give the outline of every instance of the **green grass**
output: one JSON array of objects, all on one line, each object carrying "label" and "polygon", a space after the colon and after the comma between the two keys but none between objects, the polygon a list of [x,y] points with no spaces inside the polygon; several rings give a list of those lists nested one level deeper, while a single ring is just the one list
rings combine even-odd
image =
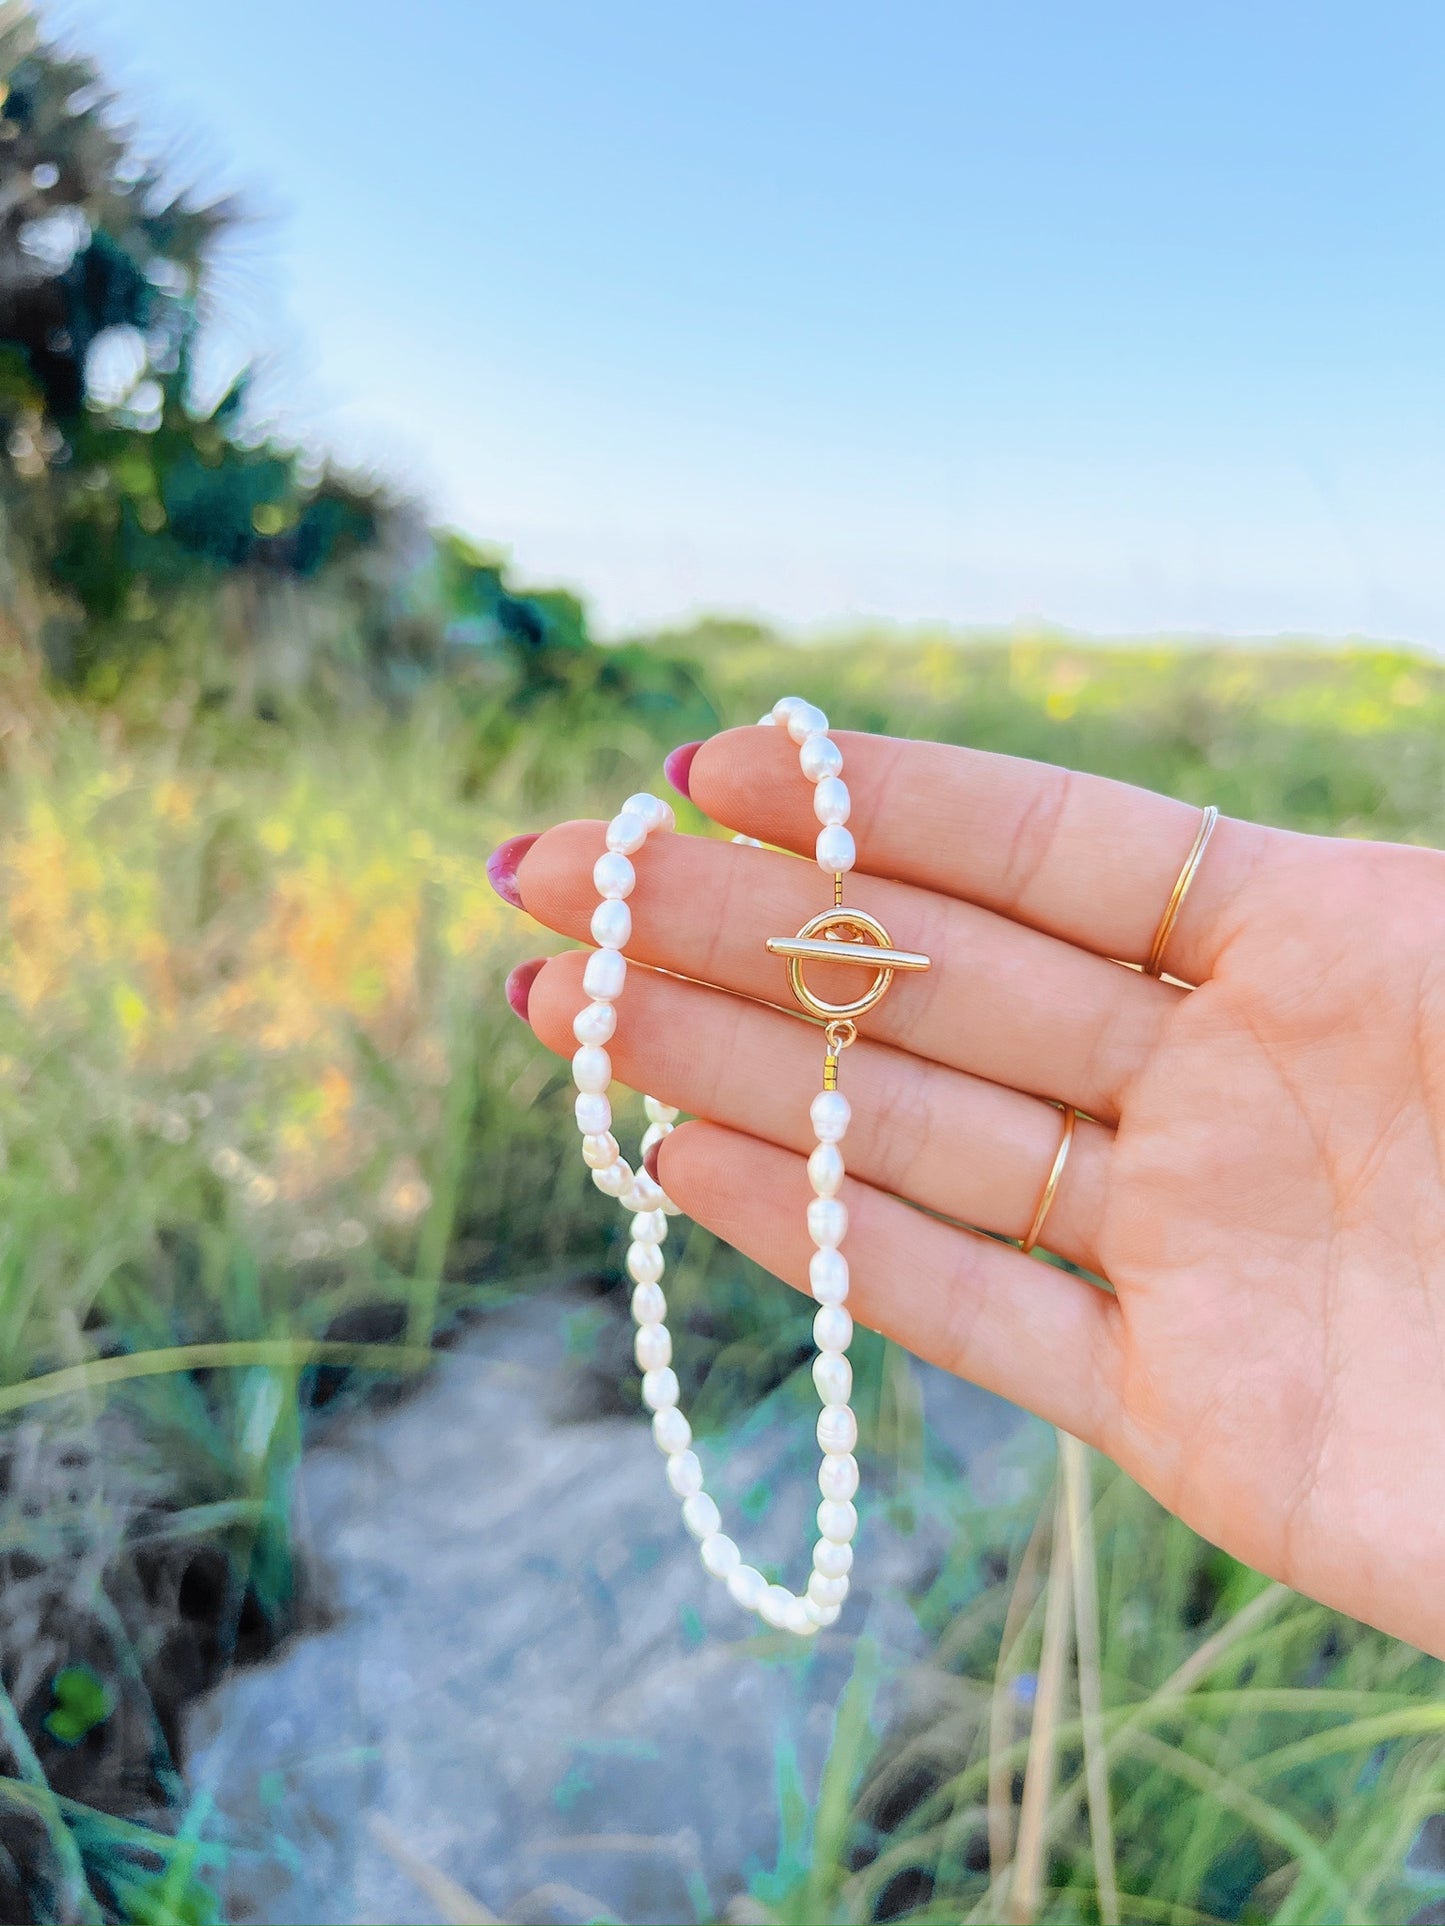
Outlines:
[{"label": "green grass", "polygon": [[[1165,1515],[1122,1475],[1073,1446],[1092,1498],[1082,1558],[1066,1504],[1031,1499],[1011,1513],[961,1516],[957,1555],[921,1607],[936,1636],[931,1658],[911,1683],[909,1716],[880,1742],[841,1715],[834,1781],[813,1832],[759,1893],[772,1919],[798,1923],[883,1917],[927,1921],[1042,1919],[1365,1921],[1407,1919],[1443,1889],[1403,1875],[1403,1862],[1421,1822],[1445,1803],[1445,1718],[1439,1665],[1248,1573]],[[1050,1696],[1043,1657],[1051,1604],[1062,1597],[1059,1690]],[[1100,1641],[1094,1657],[1068,1597],[1073,1581],[1098,1600]],[[1029,1833],[1030,1780],[1040,1785],[1037,1827]]]},{"label": "green grass", "polygon": [[[204,1866],[171,1844],[154,1860],[100,1811],[177,1810],[159,1705],[155,1767],[142,1789],[104,1762],[113,1713],[72,1744],[45,1728],[65,1669],[86,1666],[129,1718],[160,1690],[153,1627],[174,1587],[210,1570],[228,1650],[290,1623],[299,1605],[288,1504],[314,1397],[420,1367],[436,1332],[459,1312],[597,1263],[611,1220],[570,1156],[566,1068],[543,1057],[503,1005],[501,977],[539,938],[492,899],[481,866],[495,839],[568,813],[602,813],[655,772],[669,742],[760,713],[784,688],[816,697],[840,725],[928,735],[1087,767],[1280,824],[1445,842],[1445,673],[1404,653],[1077,646],[1048,638],[866,637],[796,650],[751,632],[706,628],[670,641],[673,694],[622,708],[590,689],[518,719],[469,714],[439,691],[408,712],[244,725],[172,697],[105,714],[25,692],[5,695],[0,815],[0,1401],[13,1465],[71,1448],[87,1454],[85,1478],[12,1477],[0,1504],[0,1552],[39,1602],[27,1649],[5,1673],[30,1751],[0,1783],[0,1862],[40,1826],[55,1847],[27,1902],[60,1915],[78,1852],[108,1918],[204,1918]],[[957,1511],[958,1554],[920,1606],[936,1643],[911,1734],[872,1732],[866,1676],[845,1708],[823,1806],[789,1820],[789,1851],[757,1898],[778,1919],[995,1916],[1023,1896],[1047,1919],[1097,1918],[1115,1878],[1124,1918],[1403,1919],[1428,1899],[1398,1875],[1417,1820],[1441,1800],[1437,1668],[1389,1641],[1287,1597],[1256,1617],[1260,1581],[1192,1538],[1117,1475],[1095,1465],[1091,1546],[1077,1504],[1056,1513],[1045,1489],[1005,1516],[926,1488]],[[696,1324],[683,1356],[704,1422],[719,1422],[795,1368],[793,1307],[698,1232],[679,1309]],[[1057,1686],[1032,1752],[1053,1761],[1054,1790],[1034,1775],[1027,1865],[1015,1857],[1013,1779],[1031,1745],[1012,1680],[1038,1672],[1052,1585]],[[916,1465],[895,1365],[880,1344],[861,1359],[903,1465]],[[103,1544],[114,1582],[77,1615],[62,1581]],[[1098,1648],[1069,1656],[1090,1573],[1097,1598]],[[1079,1792],[1108,1783],[1111,1833]],[[1177,1675],[1203,1647],[1217,1656],[1181,1689]]]}]

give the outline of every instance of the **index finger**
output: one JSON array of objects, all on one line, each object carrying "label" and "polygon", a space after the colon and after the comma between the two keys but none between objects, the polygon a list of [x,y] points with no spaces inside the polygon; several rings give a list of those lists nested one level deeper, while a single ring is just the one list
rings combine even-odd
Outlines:
[{"label": "index finger", "polygon": [[[1201,820],[1198,807],[1141,788],[1064,768],[976,749],[832,730],[843,757],[859,868],[971,901],[1104,956],[1142,964]],[[753,727],[726,731],[699,745],[687,771],[689,796],[717,822],[780,847],[811,854],[817,834],[810,783],[800,779],[797,750],[784,729]],[[1290,847],[1310,840],[1242,821],[1221,817],[1169,942],[1165,966],[1186,981],[1201,981],[1245,916],[1251,879]]]}]

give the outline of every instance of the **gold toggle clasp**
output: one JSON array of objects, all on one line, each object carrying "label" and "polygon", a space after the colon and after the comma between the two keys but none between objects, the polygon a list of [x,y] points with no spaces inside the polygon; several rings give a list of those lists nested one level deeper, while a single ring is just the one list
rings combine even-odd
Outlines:
[{"label": "gold toggle clasp", "polygon": [[[931,959],[925,954],[894,948],[888,932],[876,917],[836,902],[835,907],[808,920],[795,938],[767,938],[766,950],[787,959],[788,982],[796,999],[807,1012],[825,1023],[848,1022],[873,1008],[885,995],[896,971],[924,971],[931,967]],[[859,997],[844,1003],[832,1003],[816,995],[805,982],[804,965],[809,961],[849,963],[873,968],[873,982]],[[844,940],[847,932],[858,940]]]}]

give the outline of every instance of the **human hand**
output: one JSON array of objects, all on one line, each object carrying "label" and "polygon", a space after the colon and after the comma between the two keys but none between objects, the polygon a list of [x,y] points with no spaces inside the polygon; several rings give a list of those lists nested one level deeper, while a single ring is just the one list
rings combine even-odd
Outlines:
[{"label": "human hand", "polygon": [[[1099,778],[984,752],[833,731],[846,763],[859,856],[846,898],[934,961],[929,974],[899,977],[847,1053],[851,1312],[912,1350],[1015,1401],[1104,1451],[1192,1527],[1236,1556],[1318,1599],[1445,1657],[1445,1533],[1438,1502],[1445,1419],[1445,855],[1431,850],[1297,835],[1222,818],[1169,939],[1164,966],[1192,991],[1120,966],[1144,958],[1200,818],[1192,806]],[[793,1285],[807,1290],[808,1112],[821,1058],[816,1028],[787,1013],[783,966],[763,946],[829,904],[820,870],[777,851],[682,835],[654,837],[637,859],[631,974],[611,1055],[619,1079],[701,1117],[665,1139],[657,1174],[680,1208]],[[785,732],[748,728],[703,743],[687,777],[692,798],[719,823],[784,849],[811,853],[818,824]],[[573,821],[512,852],[516,894],[539,921],[586,941],[604,825]],[[1048,1248],[1108,1281],[1113,1294],[963,1226],[1022,1238],[1061,1137],[1060,1102],[1084,1114],[1042,1237]],[[552,957],[530,983],[526,1013],[543,1043],[570,1057],[585,953]],[[856,974],[836,965],[809,975],[822,996],[856,995]]]}]

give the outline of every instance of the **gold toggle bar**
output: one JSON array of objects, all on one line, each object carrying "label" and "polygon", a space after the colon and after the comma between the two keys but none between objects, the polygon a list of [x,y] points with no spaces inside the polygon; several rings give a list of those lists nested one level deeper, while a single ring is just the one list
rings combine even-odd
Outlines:
[{"label": "gold toggle bar", "polygon": [[839,940],[794,937],[765,939],[768,952],[783,957],[822,962],[842,962],[901,971],[925,971],[931,967],[931,959],[925,954],[883,947],[872,943],[851,943]]}]

